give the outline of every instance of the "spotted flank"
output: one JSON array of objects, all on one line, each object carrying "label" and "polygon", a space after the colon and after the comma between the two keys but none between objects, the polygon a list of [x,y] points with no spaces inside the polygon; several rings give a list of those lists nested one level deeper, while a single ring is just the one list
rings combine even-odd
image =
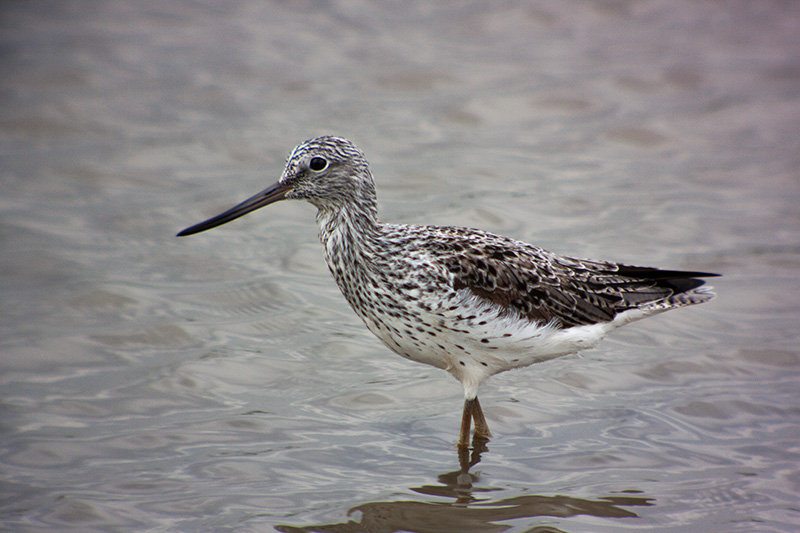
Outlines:
[{"label": "spotted flank", "polygon": [[316,206],[320,237],[328,266],[344,297],[369,329],[389,348],[407,359],[445,369],[464,385],[465,399],[459,446],[469,446],[471,420],[475,420],[475,438],[488,439],[489,429],[477,398],[478,387],[490,376],[509,369],[527,366],[594,346],[610,331],[629,322],[674,308],[702,303],[715,297],[702,278],[717,274],[669,270],[563,257],[520,241],[474,229],[456,227],[385,224],[378,220],[375,184],[363,152],[344,138],[326,136],[306,141],[292,150],[279,182],[220,215],[182,231],[179,236],[190,235],[216,227],[279,200],[301,199]]}]

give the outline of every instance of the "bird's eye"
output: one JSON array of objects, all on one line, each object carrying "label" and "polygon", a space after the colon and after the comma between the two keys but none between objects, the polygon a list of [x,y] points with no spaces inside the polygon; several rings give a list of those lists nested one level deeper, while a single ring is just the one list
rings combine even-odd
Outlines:
[{"label": "bird's eye", "polygon": [[309,163],[309,168],[314,171],[320,171],[324,169],[328,164],[327,160],[321,157],[313,157]]}]

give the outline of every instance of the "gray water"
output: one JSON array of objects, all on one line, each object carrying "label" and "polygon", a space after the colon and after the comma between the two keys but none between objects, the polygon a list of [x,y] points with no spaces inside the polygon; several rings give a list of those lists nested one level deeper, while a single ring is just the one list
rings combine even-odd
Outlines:
[{"label": "gray water", "polygon": [[[65,530],[427,532],[798,531],[800,518],[800,2],[674,1],[392,3],[386,2],[59,2],[4,2],[0,15],[0,529],[19,531]],[[469,471],[460,468],[455,446],[462,402],[460,385],[439,370],[401,360],[373,338],[347,306],[325,268],[310,205],[284,202],[203,235],[180,239],[174,233],[225,209],[277,180],[289,149],[304,139],[327,132],[347,136],[367,153],[377,181],[384,221],[478,226],[566,254],[645,265],[719,272],[715,301],[665,314],[619,329],[594,350],[492,378],[480,392],[494,437]]]}]

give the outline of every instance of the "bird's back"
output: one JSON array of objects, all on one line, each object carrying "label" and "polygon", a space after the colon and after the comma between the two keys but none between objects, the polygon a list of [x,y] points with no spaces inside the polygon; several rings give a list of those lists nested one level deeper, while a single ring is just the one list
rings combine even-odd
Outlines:
[{"label": "bird's back", "polygon": [[619,314],[634,309],[653,312],[707,301],[713,297],[713,293],[701,287],[709,273],[667,270],[626,265],[612,262],[577,259],[558,255],[520,241],[474,229],[454,227],[386,225],[386,241],[394,243],[387,251],[389,259],[387,266],[405,271],[410,280],[435,281],[438,286],[430,288],[441,295],[454,291],[466,291],[492,305],[502,312],[543,324],[552,322],[560,328],[611,321]]}]

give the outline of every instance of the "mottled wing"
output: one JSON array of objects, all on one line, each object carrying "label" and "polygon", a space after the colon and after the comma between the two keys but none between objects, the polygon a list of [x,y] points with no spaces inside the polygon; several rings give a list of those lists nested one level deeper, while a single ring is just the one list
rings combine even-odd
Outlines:
[{"label": "mottled wing", "polygon": [[[666,271],[652,268],[636,267],[607,262],[581,260],[558,256],[529,245],[494,235],[470,232],[457,240],[459,246],[439,258],[440,263],[453,275],[453,289],[467,289],[477,296],[511,313],[519,314],[539,323],[551,322],[563,328],[613,320],[616,315],[628,309],[647,307],[663,301],[665,307],[698,303],[712,296],[704,293],[694,296],[691,292],[705,282],[695,278],[715,275],[698,272]],[[685,299],[675,298],[679,294],[688,294]]]}]

